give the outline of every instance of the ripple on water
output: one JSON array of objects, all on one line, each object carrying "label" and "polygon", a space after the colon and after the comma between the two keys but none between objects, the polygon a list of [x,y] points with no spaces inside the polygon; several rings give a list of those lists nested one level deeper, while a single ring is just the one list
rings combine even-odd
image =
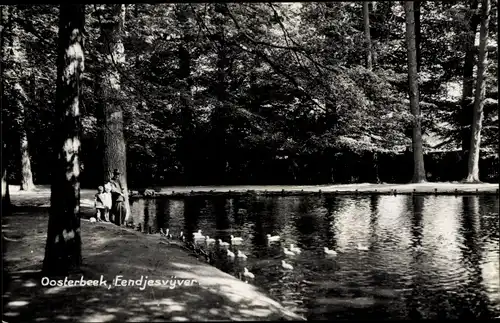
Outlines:
[{"label": "ripple on water", "polygon": [[[199,229],[206,235],[227,241],[230,234],[244,237],[245,242],[239,247],[248,257],[244,265],[257,276],[253,283],[265,289],[287,308],[304,314],[307,318],[330,319],[354,319],[368,316],[384,318],[456,318],[464,316],[475,317],[500,312],[499,284],[498,270],[498,224],[490,217],[478,218],[479,210],[483,213],[498,218],[498,210],[492,210],[499,200],[440,196],[414,198],[405,196],[357,197],[342,196],[325,198],[310,197],[258,198],[189,200],[170,203],[168,215],[163,217],[166,226],[176,232],[182,230],[188,236]],[[241,263],[229,261],[224,257],[216,266],[229,273],[242,272]],[[282,248],[289,247],[291,242],[302,249],[302,255],[285,258]],[[265,234],[280,235],[282,241],[268,245]],[[339,251],[335,257],[326,257],[322,251],[325,246]],[[292,264],[295,270],[284,270],[280,265],[282,258]],[[358,243],[368,246],[370,250],[362,251],[355,249]],[[160,208],[149,206],[149,212],[157,212]],[[238,209],[247,209],[247,215],[237,213]],[[475,216],[464,219],[464,212]],[[145,213],[146,209],[142,204],[140,211]],[[492,304],[487,305],[485,298]]]}]

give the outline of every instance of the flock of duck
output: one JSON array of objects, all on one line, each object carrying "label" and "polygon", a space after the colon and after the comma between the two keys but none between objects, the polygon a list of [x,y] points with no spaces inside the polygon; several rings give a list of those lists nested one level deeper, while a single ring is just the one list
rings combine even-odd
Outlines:
[{"label": "flock of duck", "polygon": [[[185,243],[193,251],[199,255],[204,256],[208,262],[212,264],[216,256],[213,250],[207,252],[200,246],[204,245],[208,247],[218,245],[220,249],[224,250],[228,259],[233,260],[237,258],[241,260],[245,260],[249,257],[239,250],[231,251],[229,247],[241,245],[244,240],[242,237],[235,237],[234,235],[230,235],[230,242],[223,241],[222,239],[214,239],[207,235],[206,236],[202,234],[202,229],[192,234],[192,241],[188,241],[181,230],[180,234],[175,238],[167,227],[167,229],[160,229],[160,235],[169,239],[173,239],[177,238]],[[285,247],[282,248],[284,255],[289,256],[294,256],[301,254],[302,250],[291,243],[289,248]],[[281,237],[278,235],[274,235],[267,234],[266,237],[268,243],[277,243],[281,241]],[[324,246],[323,250],[324,254],[330,256],[337,256],[337,251]],[[242,273],[244,277],[253,279],[256,276],[247,269],[249,268],[243,267],[244,272]],[[282,260],[281,265],[282,269],[291,270],[295,269],[292,265],[284,260]],[[357,250],[364,251],[370,250],[369,248],[360,244],[357,245]]]}]

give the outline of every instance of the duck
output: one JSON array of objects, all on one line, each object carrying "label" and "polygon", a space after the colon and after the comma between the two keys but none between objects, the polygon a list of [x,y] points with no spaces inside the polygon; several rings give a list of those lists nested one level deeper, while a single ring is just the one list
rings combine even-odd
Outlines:
[{"label": "duck", "polygon": [[169,239],[173,238],[172,237],[171,233],[170,235],[170,230],[167,228],[165,232],[165,236]]},{"label": "duck", "polygon": [[202,230],[198,230],[198,232],[193,233],[193,237],[198,237],[202,236]]},{"label": "duck", "polygon": [[205,235],[205,240],[207,244],[210,244],[215,243],[215,239],[211,238],[207,235],[206,237]]},{"label": "duck", "polygon": [[237,252],[237,257],[239,258],[246,259],[248,258],[244,253],[239,250]]},{"label": "duck", "polygon": [[284,249],[283,247],[284,254],[289,256],[293,256],[296,254],[294,253],[285,247]]},{"label": "duck", "polygon": [[423,249],[424,248],[420,245],[413,247],[413,250],[416,251],[422,251]]},{"label": "duck", "polygon": [[337,255],[337,252],[334,250],[327,248],[329,247],[324,247],[324,253],[328,255]]},{"label": "duck", "polygon": [[290,251],[295,252],[293,253],[299,254],[301,253],[301,249],[297,247],[294,246],[294,244],[290,244]]},{"label": "duck", "polygon": [[274,241],[278,241],[280,240],[280,236],[279,235],[273,236],[272,236],[269,234],[267,234],[267,237],[268,241],[272,242]]},{"label": "duck", "polygon": [[233,235],[229,236],[231,237],[231,243],[234,244],[239,244],[244,240],[240,237],[234,237]]},{"label": "duck", "polygon": [[185,237],[183,233],[183,231],[181,231],[179,235],[179,239],[183,241],[185,241]]},{"label": "duck", "polygon": [[293,266],[291,264],[287,263],[283,260],[282,261],[282,267],[285,269],[292,270],[293,268]]},{"label": "duck", "polygon": [[235,254],[228,249],[227,252],[227,256],[231,258],[234,258],[235,256]]},{"label": "duck", "polygon": [[358,250],[363,251],[367,251],[369,250],[368,246],[364,246],[359,243],[358,242],[357,249]]},{"label": "duck", "polygon": [[229,246],[229,243],[225,242],[220,239],[218,239],[218,242],[220,246],[224,246],[225,247]]},{"label": "duck", "polygon": [[251,273],[245,266],[243,276],[253,279],[255,278],[255,275],[252,273]]}]

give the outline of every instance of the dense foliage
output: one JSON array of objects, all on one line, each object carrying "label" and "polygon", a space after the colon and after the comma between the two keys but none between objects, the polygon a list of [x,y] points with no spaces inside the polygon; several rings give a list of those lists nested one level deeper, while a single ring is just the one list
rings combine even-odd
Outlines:
[{"label": "dense foliage", "polygon": [[[129,182],[134,186],[178,184],[293,182],[368,181],[376,178],[331,175],[344,171],[348,157],[373,159],[380,155],[392,156],[411,148],[411,118],[408,99],[407,63],[403,7],[398,1],[374,2],[370,7],[371,38],[374,50],[374,69],[365,69],[365,47],[361,2],[161,4],[129,4],[126,11],[124,33],[125,62],[118,69],[122,82],[122,102],[125,114]],[[18,39],[6,43],[5,66],[5,92],[2,104],[2,130],[10,160],[9,169],[11,180],[18,178],[19,162],[19,129],[24,126],[27,132],[35,183],[49,183],[47,161],[52,148],[49,142],[54,115],[58,5],[17,5],[8,7],[8,19],[4,24],[6,39]],[[420,83],[425,152],[438,148],[453,151],[460,148],[461,85],[466,49],[463,45],[471,12],[467,1],[423,2],[420,8]],[[99,48],[107,44],[100,38],[102,25],[108,18],[98,5],[86,5],[86,64],[83,85],[83,184],[93,185],[100,180],[102,165],[98,137],[98,117],[97,76],[103,67]],[[488,52],[487,89],[482,141],[483,156],[498,160],[497,58],[498,50],[496,42],[492,42]],[[489,39],[497,39],[497,7],[493,2]],[[21,100],[26,108],[24,122],[18,122],[18,104]],[[407,163],[385,160],[394,167],[411,169],[411,158]],[[411,175],[399,179],[409,182]],[[319,169],[329,169],[327,175]]]}]

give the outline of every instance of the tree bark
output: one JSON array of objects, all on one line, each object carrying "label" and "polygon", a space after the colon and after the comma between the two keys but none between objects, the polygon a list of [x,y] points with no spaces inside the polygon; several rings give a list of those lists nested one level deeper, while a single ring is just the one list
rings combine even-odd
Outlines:
[{"label": "tree bark", "polygon": [[465,57],[463,75],[463,85],[461,103],[461,114],[460,118],[461,126],[461,145],[462,151],[468,160],[468,152],[470,147],[471,137],[471,125],[473,117],[473,103],[472,101],[474,85],[473,72],[475,55],[476,51],[475,44],[476,33],[481,20],[480,15],[476,12],[478,8],[478,0],[472,0],[470,7],[471,14],[469,28],[465,42]]},{"label": "tree bark", "polygon": [[415,27],[413,1],[405,1],[404,6],[406,17],[406,35],[408,58],[409,91],[410,99],[410,106],[413,117],[413,123],[412,142],[414,165],[414,170],[412,182],[417,183],[426,181],[426,177],[424,165],[423,150],[423,143],[421,127],[421,121],[422,119],[419,104],[419,97],[418,80],[415,33]]},{"label": "tree bark", "polygon": [[465,182],[479,182],[479,162],[482,124],[485,93],[485,71],[487,67],[487,53],[486,48],[488,40],[490,13],[490,0],[482,0],[481,16],[480,41],[476,86],[475,93],[475,98],[472,125],[472,134],[469,153],[468,164],[468,173]]},{"label": "tree bark", "polygon": [[84,35],[85,5],[60,5],[58,54],[57,59],[56,108],[55,131],[53,135],[55,158],[53,165],[51,193],[51,204],[43,270],[45,276],[63,275],[73,270],[78,270],[82,262],[80,227],[80,185],[79,181],[80,169],[80,103],[82,75],[84,68]]},{"label": "tree bark", "polygon": [[[121,173],[121,182],[123,186],[125,198],[124,204],[126,211],[125,222],[130,223],[132,220],[130,209],[127,179],[126,143],[124,133],[124,128],[123,103],[121,88],[121,78],[118,69],[121,68],[125,61],[124,47],[122,40],[125,18],[125,4],[106,4],[104,12],[105,16],[102,22],[101,31],[101,51],[105,58],[104,64],[100,78],[100,94],[101,106],[103,110],[104,122],[103,136],[104,142],[104,153],[103,164],[105,181],[110,180],[114,169],[119,169]],[[119,224],[123,224],[121,219],[119,219]]]},{"label": "tree bark", "polygon": [[[6,142],[4,139],[2,143],[3,146],[2,157],[2,179],[1,183],[2,197],[2,215],[10,215],[11,208],[10,195],[8,183],[7,178],[7,167],[8,163],[7,161]],[[4,87],[4,57],[5,23],[6,21],[4,12],[4,8],[3,4],[0,8],[0,24],[1,28],[0,41],[0,104],[3,109]],[[3,128],[3,119],[2,121],[2,130]]]},{"label": "tree bark", "polygon": [[[34,189],[33,177],[32,173],[31,164],[28,146],[28,138],[26,128],[26,105],[29,101],[28,97],[22,85],[21,79],[23,72],[22,66],[25,65],[24,61],[26,58],[26,51],[20,39],[21,31],[18,23],[12,22],[9,40],[9,44],[11,55],[10,59],[11,63],[8,68],[7,77],[12,80],[10,91],[16,108],[16,124],[19,136],[20,162],[20,190],[29,191]],[[15,15],[17,9],[14,5],[11,9],[11,15]]]},{"label": "tree bark", "polygon": [[371,37],[370,33],[369,6],[369,2],[364,1],[366,2],[363,2],[363,14],[364,28],[366,47],[366,65],[367,69],[371,70],[373,66],[373,60]]},{"label": "tree bark", "polygon": [[414,1],[414,9],[415,31],[415,42],[416,52],[417,68],[417,72],[420,73],[421,69],[421,61],[422,57],[421,52],[421,18],[420,20],[421,14],[421,1]]}]

